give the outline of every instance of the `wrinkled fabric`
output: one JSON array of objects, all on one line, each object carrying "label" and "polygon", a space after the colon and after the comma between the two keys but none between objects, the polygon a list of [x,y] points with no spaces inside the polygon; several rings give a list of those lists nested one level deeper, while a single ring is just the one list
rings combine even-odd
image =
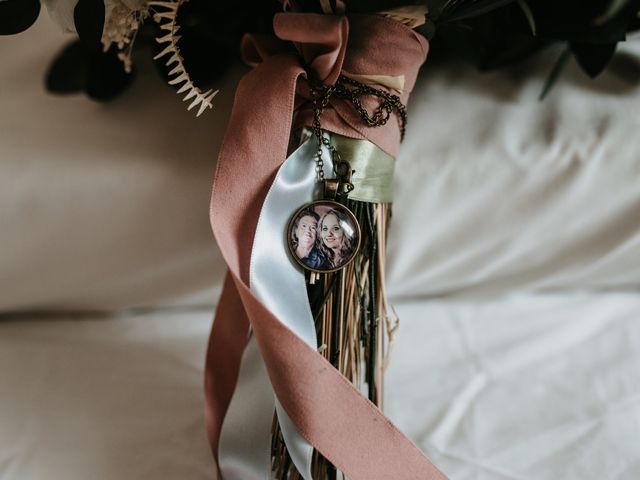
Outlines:
[{"label": "wrinkled fabric", "polygon": [[[386,379],[385,412],[454,480],[635,480],[640,477],[640,308],[640,295],[633,293],[558,292],[545,294],[523,293],[490,298],[404,301],[391,297],[402,322]],[[202,362],[211,321],[210,307],[137,311],[119,315],[67,314],[46,317],[26,314],[0,321],[0,479],[5,480],[146,480],[171,479],[212,480],[213,464],[203,424]],[[269,380],[255,343],[248,345],[237,400],[227,418],[228,443],[249,452],[268,448],[269,440],[245,435],[261,423],[267,432],[273,415]],[[225,457],[225,461],[247,462],[246,454],[242,459]],[[243,472],[253,471],[251,464],[242,464]]]}]

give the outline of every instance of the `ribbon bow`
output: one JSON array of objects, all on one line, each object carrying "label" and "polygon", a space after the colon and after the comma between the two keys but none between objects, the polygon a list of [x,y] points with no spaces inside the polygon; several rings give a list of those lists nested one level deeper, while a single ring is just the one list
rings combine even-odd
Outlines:
[{"label": "ribbon bow", "polygon": [[334,84],[341,72],[347,46],[347,41],[349,30],[349,22],[345,17],[289,13],[275,15],[273,24],[275,33],[277,37],[247,34],[242,38],[241,49],[243,59],[250,67],[256,67],[271,56],[281,53],[290,54],[297,50],[299,60],[310,70],[314,72],[320,81],[328,85]]},{"label": "ribbon bow", "polygon": [[[333,84],[344,69],[356,75],[404,75],[408,87],[403,94],[405,101],[427,52],[426,41],[413,31],[394,21],[377,16],[342,17],[312,14],[282,13],[274,17],[274,31],[279,38],[246,36],[242,44],[245,60],[254,67],[239,83],[226,135],[221,148],[212,192],[210,216],[214,234],[229,268],[210,337],[205,376],[207,430],[216,461],[222,423],[236,385],[242,355],[252,328],[277,398],[301,435],[350,479],[417,479],[440,480],[445,478],[414,444],[326,360],[289,329],[263,305],[250,289],[249,274],[252,245],[261,206],[277,170],[286,157],[294,112],[300,125],[308,124],[305,109],[306,69],[310,69],[326,84]],[[373,129],[359,124],[359,118],[348,105],[336,102],[323,115],[323,128],[348,137],[369,139],[391,154],[396,154],[399,142],[399,130],[393,125]]]}]

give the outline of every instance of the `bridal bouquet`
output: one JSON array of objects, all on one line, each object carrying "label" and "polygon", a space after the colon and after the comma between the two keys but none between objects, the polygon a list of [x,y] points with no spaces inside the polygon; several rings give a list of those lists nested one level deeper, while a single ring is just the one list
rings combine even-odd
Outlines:
[{"label": "bridal bouquet", "polygon": [[[442,479],[447,478],[382,413],[384,375],[398,322],[387,300],[384,285],[386,240],[391,211],[394,162],[409,118],[407,104],[419,70],[430,52],[431,61],[466,60],[485,70],[509,65],[561,41],[566,47],[555,65],[550,65],[543,97],[559,77],[564,64],[573,56],[589,76],[596,77],[607,65],[627,33],[640,27],[640,0],[609,0],[600,2],[512,0],[339,0],[215,2],[208,0],[44,0],[49,14],[62,28],[78,35],[54,60],[47,74],[47,88],[56,93],[84,92],[95,100],[108,100],[124,90],[135,76],[135,56],[151,51],[160,71],[198,116],[214,106],[214,82],[237,57],[252,68],[239,83],[225,139],[219,154],[211,201],[211,225],[229,269],[211,333],[206,366],[207,426],[210,443],[222,477],[296,479]],[[263,472],[236,465],[228,469],[218,453],[224,418],[237,383],[243,353],[249,340],[257,343],[275,394],[269,447],[264,450]],[[41,8],[39,0],[5,0],[0,3],[0,34],[17,34],[35,22]]]}]

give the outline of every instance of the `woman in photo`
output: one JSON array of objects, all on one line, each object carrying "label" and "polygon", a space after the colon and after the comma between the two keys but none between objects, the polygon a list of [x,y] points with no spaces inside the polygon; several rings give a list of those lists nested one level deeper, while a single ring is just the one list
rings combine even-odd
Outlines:
[{"label": "woman in photo", "polygon": [[345,264],[350,258],[353,250],[352,240],[354,233],[349,217],[338,209],[331,209],[324,214],[321,219],[319,225],[320,235],[320,249],[325,254],[327,261],[327,268],[338,268]]},{"label": "woman in photo", "polygon": [[294,223],[292,231],[292,246],[296,256],[306,265],[310,268],[315,269],[324,269],[325,259],[323,255],[316,246],[317,242],[317,234],[318,224],[320,217],[311,207],[301,212],[297,217]]}]

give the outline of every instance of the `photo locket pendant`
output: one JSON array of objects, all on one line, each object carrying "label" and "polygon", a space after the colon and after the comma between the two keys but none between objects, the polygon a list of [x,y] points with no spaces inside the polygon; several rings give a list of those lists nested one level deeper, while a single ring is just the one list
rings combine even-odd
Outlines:
[{"label": "photo locket pendant", "polygon": [[337,271],[343,268],[352,261],[360,246],[361,234],[357,219],[345,205],[332,200],[317,200],[304,205],[295,212],[289,223],[287,233],[288,246],[294,260],[305,269],[317,273],[328,273]]}]

